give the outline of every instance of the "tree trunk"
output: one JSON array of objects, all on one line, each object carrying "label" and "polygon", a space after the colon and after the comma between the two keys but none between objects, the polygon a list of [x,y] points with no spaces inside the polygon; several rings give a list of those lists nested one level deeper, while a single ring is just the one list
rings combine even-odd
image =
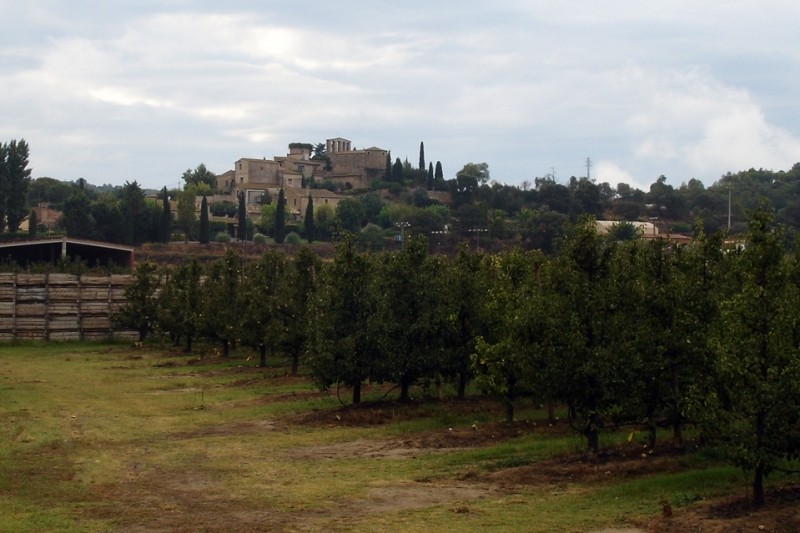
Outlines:
[{"label": "tree trunk", "polygon": [[[756,461],[754,472],[753,489],[753,505],[757,507],[763,506],[765,502],[764,489],[764,467],[763,460],[760,456]],[[755,446],[755,452],[760,455],[763,451],[764,447],[763,441],[766,430],[766,413],[764,409],[760,409],[758,413],[756,419],[755,435],[756,439]]]},{"label": "tree trunk", "polygon": [[298,353],[294,353],[292,354],[291,363],[291,371],[290,369],[291,376],[296,376],[298,371],[300,354]]},{"label": "tree trunk", "polygon": [[259,367],[264,368],[268,365],[267,364],[266,345],[262,343],[263,344],[259,344]]},{"label": "tree trunk", "polygon": [[353,404],[359,404],[361,401],[361,382],[359,381],[353,386],[352,401]]},{"label": "tree trunk", "polygon": [[587,419],[586,428],[587,445],[591,453],[596,454],[599,452],[599,426],[597,418],[597,413],[592,412]]},{"label": "tree trunk", "polygon": [[763,465],[757,465],[754,472],[753,489],[753,505],[756,507],[760,507],[765,504],[764,487],[764,480]]},{"label": "tree trunk", "polygon": [[404,376],[400,381],[401,388],[400,397],[400,401],[404,403],[409,401],[410,397],[409,396],[410,380]]},{"label": "tree trunk", "polygon": [[457,397],[460,400],[464,400],[466,391],[467,382],[466,373],[462,372],[459,376],[458,388]]},{"label": "tree trunk", "polygon": [[596,427],[592,426],[587,429],[586,435],[587,439],[587,445],[590,452],[594,454],[597,454],[599,450],[599,433]]},{"label": "tree trunk", "polygon": [[185,347],[183,352],[190,353],[192,349],[192,339],[191,335],[187,335]]},{"label": "tree trunk", "polygon": [[685,443],[682,434],[682,425],[679,420],[673,421],[673,445],[674,449],[681,451],[685,451]]},{"label": "tree trunk", "polygon": [[513,423],[514,417],[514,408],[513,399],[507,396],[506,395],[503,402],[505,409],[505,422],[509,424]]},{"label": "tree trunk", "polygon": [[682,433],[682,415],[678,404],[678,400],[680,393],[680,381],[677,370],[677,365],[673,365],[671,371],[672,377],[671,382],[672,396],[673,400],[672,411],[673,448],[680,451],[685,451],[685,445]]},{"label": "tree trunk", "polygon": [[648,425],[648,447],[650,450],[654,450],[656,445],[657,433],[657,429],[654,423],[650,422]]},{"label": "tree trunk", "polygon": [[223,347],[222,353],[222,357],[226,358],[229,356],[230,350],[230,344],[228,340],[227,339],[222,341],[222,349]]},{"label": "tree trunk", "polygon": [[550,424],[555,424],[557,421],[555,415],[555,406],[554,402],[548,402],[547,405],[548,416],[548,420]]},{"label": "tree trunk", "polygon": [[506,374],[506,392],[504,396],[504,400],[506,419],[506,423],[513,423],[514,407],[513,403],[515,396],[515,386],[517,379],[513,374]]}]

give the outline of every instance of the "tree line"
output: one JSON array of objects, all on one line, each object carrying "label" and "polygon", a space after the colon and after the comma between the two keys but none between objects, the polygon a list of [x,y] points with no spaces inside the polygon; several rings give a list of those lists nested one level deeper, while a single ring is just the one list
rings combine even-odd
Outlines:
[{"label": "tree line", "polygon": [[7,230],[11,233],[17,232],[21,222],[28,216],[27,206],[27,190],[31,179],[30,175],[31,171],[28,167],[29,149],[25,139],[0,143],[0,233]]},{"label": "tree line", "polygon": [[706,234],[700,226],[693,245],[678,247],[664,239],[617,241],[597,234],[591,217],[569,225],[553,256],[519,249],[499,254],[470,253],[465,247],[452,257],[429,253],[426,238],[409,234],[400,250],[378,254],[361,250],[352,234],[339,240],[333,260],[325,263],[306,247],[293,259],[272,250],[250,264],[232,250],[204,271],[195,261],[167,273],[158,291],[160,273],[151,265],[140,265],[118,321],[145,334],[155,330],[190,349],[199,338],[227,356],[232,346],[246,346],[258,353],[261,366],[273,355],[289,356],[294,373],[301,364],[321,389],[347,387],[353,403],[361,402],[364,383],[392,383],[398,388],[400,401],[408,401],[415,385],[431,390],[449,383],[460,399],[471,389],[499,398],[509,421],[513,420],[515,402],[524,397],[549,406],[565,406],[571,426],[585,438],[587,449],[597,453],[603,430],[628,426],[647,435],[649,447],[655,447],[658,427],[669,428],[674,447],[683,448],[686,427],[697,428],[704,439],[721,444],[737,464],[753,473],[754,502],[764,503],[763,477],[799,458],[800,433],[800,262],[785,251],[785,232],[769,208],[754,211],[743,246],[726,251],[720,233]]},{"label": "tree line", "polygon": [[[268,194],[263,195],[261,217],[254,221],[245,216],[241,238],[250,239],[257,235],[284,237],[295,243],[301,236],[310,241],[330,241],[345,230],[358,234],[361,247],[378,250],[404,226],[412,232],[438,236],[435,240],[450,244],[478,235],[491,250],[512,243],[526,250],[538,249],[552,255],[567,226],[587,214],[600,219],[654,221],[663,232],[693,234],[695,220],[702,219],[708,232],[729,228],[733,234],[747,231],[745,212],[755,209],[760,198],[767,198],[775,209],[777,220],[793,230],[800,230],[800,163],[785,171],[754,169],[726,174],[708,187],[695,178],[675,186],[668,184],[666,176],[658,176],[645,192],[625,183],[611,184],[573,176],[561,183],[551,174],[511,186],[491,180],[488,163],[467,163],[449,179],[444,178],[441,162],[426,162],[424,144],[420,143],[419,166],[387,156],[385,175],[368,189],[348,192],[336,206],[319,205],[293,221]],[[30,179],[27,143],[23,140],[0,144],[0,230],[15,233],[32,206],[45,202],[64,215],[54,227],[34,226],[33,230],[63,232],[71,236],[136,245],[180,238],[204,241],[226,236],[230,229],[225,223],[198,221],[196,198],[208,196],[208,213],[201,209],[200,216],[239,216],[239,200],[210,202],[216,186],[216,176],[202,164],[183,173],[184,190],[164,190],[150,199],[135,180],[120,186],[94,186],[81,179],[73,183],[47,178]],[[317,144],[314,157],[325,159],[324,144]],[[175,201],[177,212],[165,215],[170,200]]]}]

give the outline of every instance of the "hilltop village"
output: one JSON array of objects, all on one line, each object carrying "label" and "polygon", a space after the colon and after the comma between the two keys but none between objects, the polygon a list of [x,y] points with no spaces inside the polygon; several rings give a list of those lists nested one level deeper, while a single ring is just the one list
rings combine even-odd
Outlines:
[{"label": "hilltop village", "polygon": [[326,188],[312,188],[313,183],[329,182],[342,190],[367,188],[372,183],[381,179],[386,170],[388,150],[376,147],[361,149],[354,148],[351,141],[343,138],[333,138],[326,141],[324,153],[321,149],[313,156],[314,146],[307,143],[290,143],[287,156],[275,156],[271,159],[241,158],[235,162],[234,168],[217,176],[217,194],[213,196],[212,202],[228,201],[233,202],[238,201],[239,195],[244,194],[246,208],[249,216],[257,217],[266,197],[275,198],[283,188],[289,215],[297,219],[303,215],[310,196],[315,206],[328,205],[335,209],[343,196]]}]

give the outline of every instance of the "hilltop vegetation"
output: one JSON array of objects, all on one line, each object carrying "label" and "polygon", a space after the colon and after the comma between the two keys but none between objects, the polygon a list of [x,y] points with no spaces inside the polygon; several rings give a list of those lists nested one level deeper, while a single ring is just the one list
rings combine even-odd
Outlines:
[{"label": "hilltop vegetation", "polygon": [[[574,176],[562,183],[548,175],[514,186],[491,180],[488,163],[467,163],[450,178],[446,178],[440,162],[426,166],[421,144],[419,168],[397,158],[393,164],[389,158],[383,180],[373,182],[370,189],[344,190],[331,183],[311,181],[311,187],[330,187],[345,196],[335,208],[318,204],[312,213],[302,213],[294,220],[276,210],[276,202],[268,193],[262,196],[262,216],[246,220],[247,231],[240,236],[250,240],[258,234],[273,238],[277,229],[288,241],[332,241],[343,229],[360,235],[363,248],[382,249],[386,239],[405,231],[424,235],[441,244],[451,245],[464,240],[481,240],[488,249],[498,249],[499,243],[515,244],[524,249],[538,249],[551,254],[566,225],[587,214],[599,219],[654,222],[662,232],[692,235],[697,220],[701,220],[707,233],[730,227],[732,234],[744,234],[749,215],[765,198],[775,210],[777,220],[792,232],[800,229],[800,163],[785,171],[754,169],[727,174],[708,186],[693,178],[675,188],[661,175],[644,192],[625,183],[611,184]],[[209,203],[206,216],[229,217],[230,225],[218,218],[203,225],[195,209],[195,195],[209,196],[214,193],[214,175],[202,164],[183,173],[186,189],[146,193],[135,180],[120,186],[97,187],[80,180],[74,183],[45,178],[23,181],[24,212],[43,202],[64,214],[56,225],[39,223],[38,232],[65,232],[71,236],[135,245],[173,240],[213,241],[218,235],[232,234],[233,223],[239,215],[235,200]]]}]

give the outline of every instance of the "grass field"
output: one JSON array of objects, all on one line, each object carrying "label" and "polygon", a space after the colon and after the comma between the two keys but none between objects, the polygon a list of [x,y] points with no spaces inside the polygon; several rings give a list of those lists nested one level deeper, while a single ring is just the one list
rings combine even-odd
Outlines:
[{"label": "grass field", "polygon": [[[306,378],[288,376],[283,363],[261,370],[246,355],[203,359],[155,347],[134,348],[123,344],[32,344],[0,348],[0,531],[431,531],[599,531],[608,528],[634,528],[672,531],[703,519],[697,510],[716,497],[743,497],[745,489],[744,476],[707,449],[678,456],[668,453],[643,454],[640,442],[627,442],[627,433],[605,434],[604,446],[612,452],[596,459],[581,454],[582,442],[564,423],[548,426],[545,413],[532,406],[520,405],[517,424],[503,425],[501,407],[482,397],[464,401],[418,398],[406,406],[394,402],[395,393],[384,388],[368,388],[364,407],[345,408],[334,393],[319,393]],[[709,517],[706,531],[728,517]]]}]

